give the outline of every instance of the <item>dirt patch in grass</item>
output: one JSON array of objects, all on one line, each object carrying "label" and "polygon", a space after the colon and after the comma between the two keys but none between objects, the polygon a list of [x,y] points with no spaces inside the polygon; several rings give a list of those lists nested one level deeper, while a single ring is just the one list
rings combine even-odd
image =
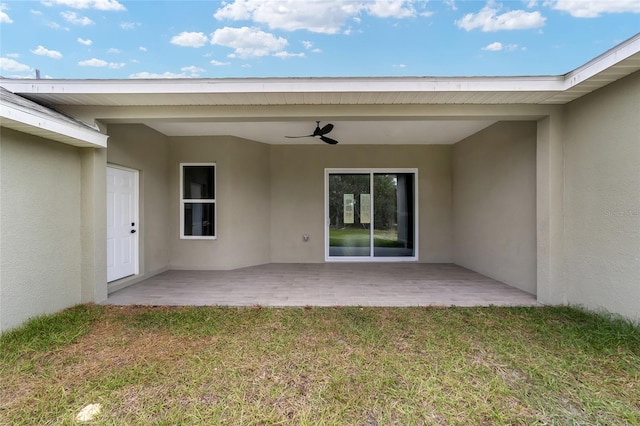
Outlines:
[{"label": "dirt patch in grass", "polygon": [[477,308],[463,309],[401,308],[187,308],[103,307],[84,320],[85,333],[75,334],[60,325],[61,335],[70,336],[51,346],[33,349],[38,334],[3,336],[0,397],[0,424],[72,424],[74,415],[88,403],[100,403],[104,409],[92,424],[345,424],[349,425],[406,424],[530,424],[535,423],[640,424],[640,337],[636,326],[565,308]]}]

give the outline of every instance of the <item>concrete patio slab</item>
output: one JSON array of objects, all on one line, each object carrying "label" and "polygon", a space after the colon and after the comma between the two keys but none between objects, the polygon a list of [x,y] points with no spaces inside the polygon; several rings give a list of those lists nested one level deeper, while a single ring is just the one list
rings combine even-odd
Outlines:
[{"label": "concrete patio slab", "polygon": [[186,305],[201,306],[208,305],[231,306],[372,306],[531,306],[538,305],[535,296],[454,264],[384,263],[323,263],[319,264],[270,264],[227,271],[195,271],[171,270],[111,294],[105,303],[115,305],[160,305],[175,306]]}]

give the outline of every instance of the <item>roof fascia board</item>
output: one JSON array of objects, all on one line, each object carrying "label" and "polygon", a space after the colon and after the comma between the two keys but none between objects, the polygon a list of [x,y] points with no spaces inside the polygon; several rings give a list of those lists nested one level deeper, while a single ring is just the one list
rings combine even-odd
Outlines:
[{"label": "roof fascia board", "polygon": [[562,91],[564,86],[564,79],[560,76],[547,76],[545,77],[457,77],[445,78],[423,77],[350,78],[290,78],[240,79],[177,79],[155,80],[32,80],[0,80],[0,84],[14,93],[27,94],[63,94],[67,95],[80,94],[160,94],[281,93],[304,93],[325,92],[348,93],[375,92],[467,92],[540,91]]},{"label": "roof fascia board", "polygon": [[[7,127],[12,128],[11,122],[19,123],[40,130],[40,132],[33,132],[40,137],[43,131],[51,136],[51,139],[68,144],[86,146],[88,145],[99,148],[106,148],[108,136],[91,129],[80,126],[75,126],[65,122],[40,114],[36,111],[22,109],[13,105],[2,103],[0,106],[0,124]],[[62,138],[55,136],[61,134]]]},{"label": "roof fascia board", "polygon": [[[639,33],[578,68],[564,75],[556,76],[486,77],[386,77],[312,78],[187,79],[141,80],[24,80],[0,79],[0,85],[15,93],[38,95],[58,95],[64,97],[76,94],[90,95],[167,94],[238,94],[261,93],[314,93],[318,92],[349,93],[424,92],[553,92],[560,93],[574,88],[587,80],[592,79],[628,58],[640,54],[640,33]],[[635,66],[631,66],[629,73],[634,71]]]},{"label": "roof fascia board", "polygon": [[585,81],[610,68],[614,65],[636,54],[640,53],[640,32],[634,36],[611,49],[578,68],[566,74],[564,77],[565,84],[563,90],[567,90]]}]

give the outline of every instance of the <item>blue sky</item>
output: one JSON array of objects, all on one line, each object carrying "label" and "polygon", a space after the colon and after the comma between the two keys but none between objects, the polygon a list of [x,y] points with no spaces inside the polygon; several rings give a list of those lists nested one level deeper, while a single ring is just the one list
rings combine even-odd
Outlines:
[{"label": "blue sky", "polygon": [[12,78],[34,77],[37,68],[43,78],[159,78],[412,76],[558,75],[568,72],[640,32],[640,0],[520,0],[514,1],[310,0],[145,1],[97,0],[0,1],[0,75]]}]

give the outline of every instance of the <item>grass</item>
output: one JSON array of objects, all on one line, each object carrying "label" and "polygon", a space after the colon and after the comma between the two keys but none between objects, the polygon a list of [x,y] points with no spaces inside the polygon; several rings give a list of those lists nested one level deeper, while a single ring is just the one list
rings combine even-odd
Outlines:
[{"label": "grass", "polygon": [[[359,228],[345,228],[343,229],[330,229],[329,236],[329,243],[330,247],[370,247],[370,230]],[[374,247],[404,247],[404,243],[398,240],[396,230],[374,230]]]},{"label": "grass", "polygon": [[0,335],[0,424],[23,425],[75,424],[74,415],[88,403],[101,403],[103,411],[89,424],[233,424],[372,425],[395,424],[527,424],[640,425],[640,329],[636,324],[571,308],[333,308],[111,307],[82,305],[55,315],[35,319],[22,328]]}]

